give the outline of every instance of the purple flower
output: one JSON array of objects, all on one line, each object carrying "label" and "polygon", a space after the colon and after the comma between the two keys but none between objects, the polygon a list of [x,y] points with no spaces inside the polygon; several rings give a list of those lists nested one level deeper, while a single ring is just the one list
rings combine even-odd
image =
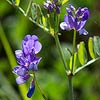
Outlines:
[{"label": "purple flower", "polygon": [[[15,53],[17,61],[19,65],[20,66],[16,66],[13,71],[13,73],[14,73],[19,76],[16,78],[16,83],[18,84],[22,84],[26,82],[30,77],[30,76],[29,72],[32,71],[37,71],[38,69],[38,67],[37,66],[41,59],[42,58],[36,57],[37,52],[38,53],[39,53],[42,47],[41,43],[38,41],[38,37],[34,35],[30,36],[32,35],[26,35],[23,41],[22,42],[22,50],[16,50]],[[28,93],[28,97],[31,97],[32,93],[33,94],[32,90],[33,92],[34,88],[30,88],[30,90],[28,90],[32,92],[29,92]],[[33,81],[32,82],[32,83],[30,87],[32,87]]]},{"label": "purple flower", "polygon": [[88,8],[84,7],[84,8],[79,7],[77,11],[72,5],[69,5],[69,8],[66,8],[66,10],[68,14],[69,15],[65,15],[64,18],[64,23],[63,21],[60,25],[60,28],[63,30],[70,30],[74,29],[78,32],[81,34],[79,35],[84,34],[82,35],[87,35],[88,33],[84,28],[84,24],[85,26],[86,22],[88,19],[90,15]]},{"label": "purple flower", "polygon": [[56,11],[57,14],[60,14],[60,6],[58,2],[58,0],[54,0],[51,2],[50,0],[46,0],[48,1],[44,2],[44,8],[48,10],[50,14],[51,13],[55,11]]}]

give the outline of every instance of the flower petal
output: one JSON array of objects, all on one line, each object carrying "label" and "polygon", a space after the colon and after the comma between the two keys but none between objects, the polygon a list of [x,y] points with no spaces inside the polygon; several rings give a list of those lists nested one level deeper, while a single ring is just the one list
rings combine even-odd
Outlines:
[{"label": "flower petal", "polygon": [[27,37],[23,40],[22,45],[23,51],[26,57],[27,55],[33,53],[31,54],[36,54],[41,50],[42,46],[40,42],[38,41],[38,37],[34,35],[31,37],[29,36],[31,35],[27,35]]},{"label": "flower petal", "polygon": [[81,24],[79,30],[83,29],[84,25],[85,27],[86,21],[81,21]]},{"label": "flower petal", "polygon": [[38,69],[37,64],[32,63],[32,64],[29,65],[29,70],[32,70],[37,71]]},{"label": "flower petal", "polygon": [[24,77],[21,77],[25,80],[26,80],[30,78],[30,75],[29,74],[25,74]]},{"label": "flower petal", "polygon": [[33,94],[35,89],[35,84],[33,80],[30,84],[30,87],[28,92],[27,95],[28,99],[29,97],[30,99]]},{"label": "flower petal", "polygon": [[18,59],[19,57],[23,56],[23,54],[22,50],[17,50],[16,49],[15,54]]},{"label": "flower petal", "polygon": [[82,13],[81,8],[80,6],[76,12],[75,11],[76,16],[80,16]]},{"label": "flower petal", "polygon": [[35,52],[35,54],[39,53],[42,47],[41,43],[38,41],[36,41],[34,46]]},{"label": "flower petal", "polygon": [[89,9],[86,7],[85,7],[81,9],[82,13],[83,13],[87,10]]},{"label": "flower petal", "polygon": [[19,70],[21,66],[16,66],[15,68],[14,66],[13,73],[15,73],[17,76],[17,71]]},{"label": "flower petal", "polygon": [[37,41],[38,41],[38,37],[36,35],[32,35],[32,40]]},{"label": "flower petal", "polygon": [[87,35],[88,33],[84,28],[80,30],[79,33],[80,35],[84,34],[82,35]]},{"label": "flower petal", "polygon": [[24,68],[20,68],[17,70],[17,74],[20,76],[23,76],[27,74],[27,70]]},{"label": "flower petal", "polygon": [[66,8],[66,10],[69,16],[70,14],[72,17],[72,12],[70,8]]},{"label": "flower petal", "polygon": [[70,4],[69,3],[69,8],[73,11],[77,10],[75,8],[75,7]]},{"label": "flower petal", "polygon": [[32,63],[37,64],[38,64],[42,58],[38,57],[33,56],[35,57],[31,56],[30,61],[31,65]]},{"label": "flower petal", "polygon": [[33,60],[34,64],[38,64],[42,58],[43,57],[35,57],[34,62]]},{"label": "flower petal", "polygon": [[66,14],[64,17],[64,23],[65,21],[68,25],[69,24],[68,20],[68,16]]},{"label": "flower petal", "polygon": [[27,41],[31,39],[31,35],[26,35],[24,39],[24,41]]},{"label": "flower petal", "polygon": [[47,9],[48,9],[49,3],[44,2],[44,8]]},{"label": "flower petal", "polygon": [[71,30],[68,24],[65,23],[67,22],[63,22],[60,24],[60,28],[63,30]]},{"label": "flower petal", "polygon": [[49,5],[48,8],[50,13],[52,13],[54,10],[52,5]]},{"label": "flower petal", "polygon": [[60,14],[60,7],[58,6],[56,6],[56,13],[59,14]]},{"label": "flower petal", "polygon": [[52,2],[48,0],[45,2],[44,3],[44,8],[47,9],[48,9],[49,5],[52,5]]},{"label": "flower petal", "polygon": [[18,84],[22,84],[26,82],[26,80],[19,76],[19,77],[16,78],[16,83]]},{"label": "flower petal", "polygon": [[25,56],[28,55],[28,51],[29,53],[27,46],[26,47],[26,43],[23,39],[22,44],[22,49]]},{"label": "flower petal", "polygon": [[87,9],[83,14],[81,20],[84,21],[88,19],[90,15],[89,11]]},{"label": "flower petal", "polygon": [[34,48],[34,39],[31,39],[33,38],[29,35],[28,35],[26,36],[25,36],[24,40],[22,42],[22,48],[25,55],[28,55],[31,51],[32,53],[32,49]]},{"label": "flower petal", "polygon": [[16,50],[15,53],[17,60],[18,63],[23,66],[24,64],[24,66],[28,65],[28,62],[24,55],[22,50]]},{"label": "flower petal", "polygon": [[77,20],[79,19],[76,17],[75,20],[74,24],[74,28],[78,31],[79,30],[81,26],[81,22]]},{"label": "flower petal", "polygon": [[68,20],[70,28],[73,29],[74,27],[74,20],[73,16],[68,15]]}]

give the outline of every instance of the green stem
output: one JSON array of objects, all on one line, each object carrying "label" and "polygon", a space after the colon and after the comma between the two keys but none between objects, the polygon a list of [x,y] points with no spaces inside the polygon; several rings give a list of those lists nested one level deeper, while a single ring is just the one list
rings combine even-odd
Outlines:
[{"label": "green stem", "polygon": [[26,16],[27,16],[30,10],[31,5],[33,0],[30,0],[26,11]]},{"label": "green stem", "polygon": [[[12,68],[13,69],[16,64],[17,66],[16,60],[13,54],[13,52],[7,39],[5,33],[1,24],[0,22],[0,38],[5,51],[9,61]],[[27,88],[25,84],[21,85],[22,86],[19,85],[18,84],[20,92],[23,98],[23,100],[29,100],[27,97],[25,92],[27,91]],[[31,100],[31,99],[30,98],[30,100]]]},{"label": "green stem", "polygon": [[[73,88],[72,81],[73,75],[69,75],[68,77],[69,87],[69,100],[74,100],[73,95]],[[72,57],[72,66],[71,73],[73,74],[74,61],[74,55],[75,51],[76,39],[76,30],[74,29],[73,44]]]},{"label": "green stem", "polygon": [[55,15],[54,18],[55,23],[54,24],[54,36],[56,44],[57,47],[61,58],[64,65],[64,68],[67,74],[68,74],[69,70],[69,68],[67,66],[64,56],[60,43],[58,36],[58,32],[59,28],[58,30],[59,26],[58,27],[59,23],[59,15]]},{"label": "green stem", "polygon": [[62,49],[59,41],[58,34],[56,32],[54,39],[55,37],[55,40],[57,47],[59,51],[60,56],[64,65],[64,68],[68,74],[69,71],[69,69],[66,64],[66,63]]},{"label": "green stem", "polygon": [[76,39],[76,30],[74,30],[73,42],[73,49],[72,53],[74,56],[75,51]]},{"label": "green stem", "polygon": [[73,89],[72,80],[72,76],[70,76],[68,77],[69,87],[69,100],[74,100],[73,93]]},{"label": "green stem", "polygon": [[42,96],[44,100],[48,100],[44,93],[40,87],[36,78],[35,72],[34,74],[35,82],[38,88],[40,93]]},{"label": "green stem", "polygon": [[72,60],[72,67],[71,72],[73,73],[74,61],[74,55],[75,51],[76,39],[76,30],[74,28],[74,32],[73,41],[73,46],[72,57],[73,55]]}]

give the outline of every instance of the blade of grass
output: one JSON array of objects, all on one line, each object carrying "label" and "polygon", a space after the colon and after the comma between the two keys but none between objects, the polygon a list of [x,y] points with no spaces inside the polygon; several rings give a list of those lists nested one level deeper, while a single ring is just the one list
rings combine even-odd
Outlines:
[{"label": "blade of grass", "polygon": [[[7,56],[12,69],[13,69],[14,66],[17,65],[16,60],[14,56],[13,52],[7,39],[5,33],[1,24],[0,22],[0,38],[5,51]],[[33,100],[31,99],[32,98],[28,99],[26,95],[28,89],[27,88],[25,84],[24,84],[20,86],[19,84],[19,89],[23,99],[24,100]]]}]

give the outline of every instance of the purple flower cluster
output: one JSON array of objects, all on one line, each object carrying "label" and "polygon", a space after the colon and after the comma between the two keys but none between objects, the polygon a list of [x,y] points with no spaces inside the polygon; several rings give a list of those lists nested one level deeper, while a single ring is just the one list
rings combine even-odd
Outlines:
[{"label": "purple flower cluster", "polygon": [[84,28],[84,24],[85,26],[86,22],[88,19],[90,15],[88,8],[86,7],[83,8],[79,7],[77,11],[72,5],[69,5],[69,8],[66,8],[67,13],[69,14],[67,15],[65,15],[64,18],[64,23],[63,21],[60,25],[60,28],[63,30],[70,30],[74,29],[78,32],[81,34],[79,35],[84,34],[82,35],[87,35],[88,33]]},{"label": "purple flower cluster", "polygon": [[57,14],[60,14],[60,6],[58,2],[58,0],[54,0],[51,2],[50,0],[46,0],[48,1],[44,2],[44,8],[48,10],[50,14],[51,13],[55,11],[56,11]]},{"label": "purple flower cluster", "polygon": [[[18,84],[22,84],[26,82],[30,77],[30,76],[29,72],[32,71],[36,71],[38,70],[37,66],[41,59],[42,58],[36,57],[36,54],[41,50],[42,46],[40,42],[38,41],[38,37],[34,35],[30,36],[32,35],[26,35],[23,41],[22,42],[22,50],[16,50],[15,53],[17,60],[17,61],[19,65],[14,68],[13,72],[17,75],[19,76],[16,78],[17,85]],[[31,97],[34,91],[35,87],[35,84],[33,79],[32,82],[30,84],[30,88],[27,94],[28,97]]]}]

